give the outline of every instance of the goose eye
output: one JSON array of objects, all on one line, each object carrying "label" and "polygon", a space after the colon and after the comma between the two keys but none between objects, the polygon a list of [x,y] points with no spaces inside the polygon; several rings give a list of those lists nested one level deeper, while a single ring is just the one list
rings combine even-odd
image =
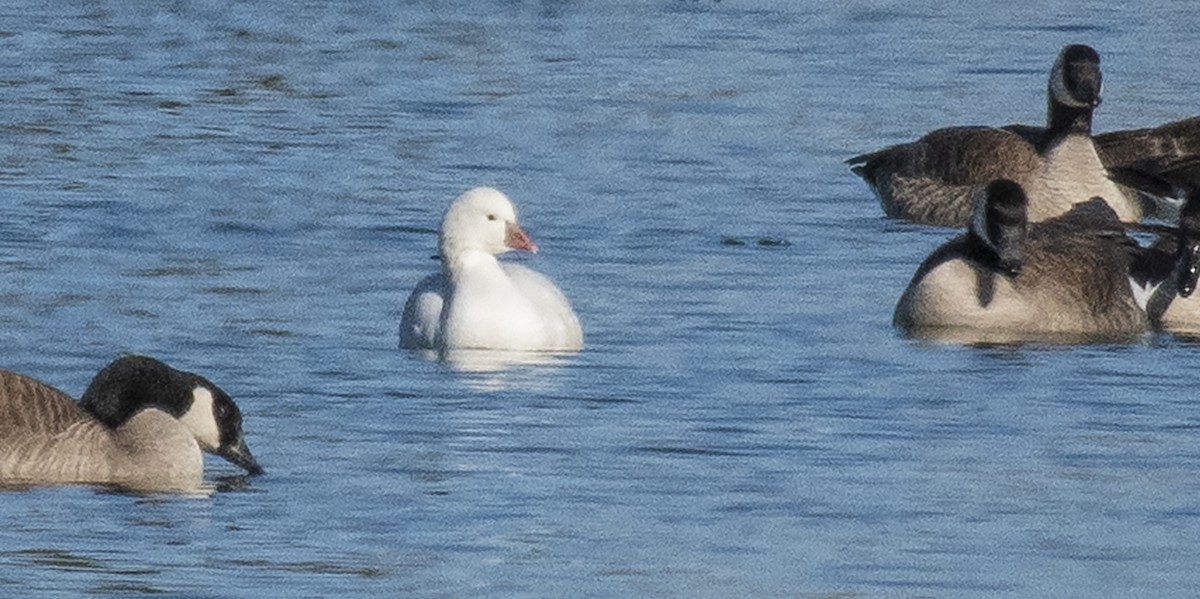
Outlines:
[{"label": "goose eye", "polygon": [[497,218],[495,214],[488,214],[487,217],[489,221],[493,221],[497,220]]}]

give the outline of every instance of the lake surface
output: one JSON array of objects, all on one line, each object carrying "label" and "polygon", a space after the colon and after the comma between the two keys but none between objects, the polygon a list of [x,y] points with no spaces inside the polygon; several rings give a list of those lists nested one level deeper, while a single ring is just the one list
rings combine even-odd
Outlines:
[{"label": "lake surface", "polygon": [[[892,308],[919,261],[954,232],[891,222],[842,160],[949,124],[1042,123],[1048,70],[1063,43],[1089,42],[1103,54],[1106,100],[1095,118],[1098,131],[1147,126],[1200,113],[1194,2],[1061,2],[1046,6],[857,2],[676,1],[302,2],[47,3],[17,0],[0,8],[0,319],[7,333],[0,364],[79,395],[97,370],[123,352],[145,353],[210,377],[240,403],[250,446],[268,474],[239,484],[236,467],[209,457],[210,497],[130,496],[77,486],[0,493],[0,593],[7,596],[377,597],[1191,597],[1200,586],[1200,417],[1196,404],[1200,346],[1163,334],[1129,345],[974,348],[902,339],[890,325]],[[537,364],[439,364],[398,349],[398,316],[412,286],[435,268],[437,222],[450,199],[476,185],[495,185],[510,194],[542,252],[517,259],[555,279],[575,304],[586,329],[586,351]]]}]

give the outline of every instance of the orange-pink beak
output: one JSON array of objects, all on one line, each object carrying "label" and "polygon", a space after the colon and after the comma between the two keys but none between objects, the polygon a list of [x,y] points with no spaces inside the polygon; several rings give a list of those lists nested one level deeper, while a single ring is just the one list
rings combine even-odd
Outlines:
[{"label": "orange-pink beak", "polygon": [[506,226],[505,244],[512,249],[523,250],[535,253],[538,251],[538,247],[526,232],[517,225],[509,221]]}]

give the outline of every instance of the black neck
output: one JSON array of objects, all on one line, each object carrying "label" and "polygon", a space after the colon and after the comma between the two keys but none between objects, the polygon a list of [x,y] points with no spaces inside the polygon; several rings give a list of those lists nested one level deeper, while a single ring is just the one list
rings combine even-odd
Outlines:
[{"label": "black neck", "polygon": [[1048,108],[1048,116],[1047,137],[1061,137],[1075,133],[1091,136],[1094,107],[1089,106],[1085,107],[1073,107],[1063,104],[1055,99],[1051,93]]},{"label": "black neck", "polygon": [[120,426],[134,414],[147,407],[157,407],[177,417],[182,416],[186,409],[187,394],[193,386],[188,378],[196,376],[175,370],[152,358],[137,356],[125,356],[111,363],[99,372],[86,389],[80,400],[81,407],[112,428]]},{"label": "black neck", "polygon": [[1000,273],[1004,273],[1005,270],[1001,263],[1001,259],[994,247],[978,236],[975,231],[971,230],[967,234],[965,242],[964,252],[967,258],[976,263],[993,272]]}]

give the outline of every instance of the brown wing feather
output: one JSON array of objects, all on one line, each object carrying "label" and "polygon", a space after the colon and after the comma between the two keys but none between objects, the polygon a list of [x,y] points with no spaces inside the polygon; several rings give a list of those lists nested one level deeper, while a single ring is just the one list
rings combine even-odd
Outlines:
[{"label": "brown wing feather", "polygon": [[878,195],[886,213],[890,216],[920,223],[957,227],[966,226],[972,212],[974,187],[1004,177],[1023,183],[1040,167],[1041,159],[1034,145],[1014,131],[993,127],[961,126],[936,130],[911,143],[897,145],[848,159],[853,171],[864,179]]},{"label": "brown wing feather", "polygon": [[1138,166],[1143,169],[1157,161],[1166,166],[1188,156],[1200,156],[1200,117],[1192,117],[1150,128],[1114,131],[1097,135],[1094,138],[1098,153],[1106,168],[1112,169],[1119,167]]},{"label": "brown wing feather", "polygon": [[24,375],[5,370],[0,370],[0,431],[25,430],[52,434],[66,429],[71,425],[90,418],[69,395],[51,386]]}]

